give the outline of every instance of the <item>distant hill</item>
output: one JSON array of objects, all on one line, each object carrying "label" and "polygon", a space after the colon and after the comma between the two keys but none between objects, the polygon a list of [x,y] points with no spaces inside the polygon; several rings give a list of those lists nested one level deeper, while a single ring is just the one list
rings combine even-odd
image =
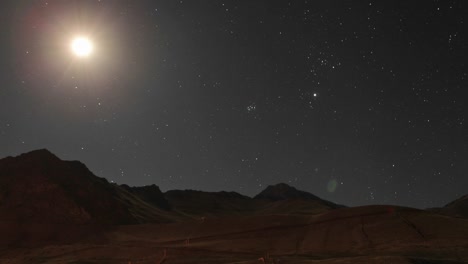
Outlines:
[{"label": "distant hill", "polygon": [[233,215],[252,215],[259,214],[263,215],[270,214],[316,214],[325,212],[332,209],[344,207],[322,199],[312,194],[298,190],[284,183],[281,183],[276,185],[270,186],[253,198],[248,197],[234,192],[208,192],[189,190],[175,190],[166,192],[165,197],[173,207],[173,208],[189,215],[201,216],[216,215],[214,216]]},{"label": "distant hill", "polygon": [[265,199],[273,201],[285,200],[290,199],[316,200],[322,200],[314,195],[304,191],[301,191],[284,183],[280,183],[275,185],[271,185],[254,197],[254,199]]},{"label": "distant hill", "polygon": [[146,202],[156,207],[166,210],[171,210],[171,206],[164,196],[164,195],[161,191],[158,186],[154,185],[143,186],[139,187],[131,187],[125,184],[119,186],[128,192],[133,194],[141,199]]},{"label": "distant hill", "polygon": [[[450,217],[423,210],[387,205],[381,205],[346,208],[285,184],[269,186],[253,198],[233,192],[206,192],[190,190],[176,190],[163,193],[156,185],[137,187],[113,184],[102,178],[97,177],[80,162],[62,160],[46,150],[38,150],[15,157],[0,159],[0,263],[167,263],[225,263],[425,263],[465,263],[468,258],[468,223],[466,219]],[[468,195],[437,209],[439,213],[466,218]]]},{"label": "distant hill", "polygon": [[198,215],[202,216],[213,215],[240,214],[251,212],[256,209],[251,198],[234,192],[207,192],[191,190],[172,190],[165,193],[164,195],[174,209],[190,215]]},{"label": "distant hill", "polygon": [[262,199],[276,202],[281,201],[290,200],[294,200],[311,201],[315,202],[319,206],[323,206],[332,209],[345,207],[322,199],[310,193],[303,191],[297,189],[284,183],[278,184],[269,186],[263,191],[254,197],[254,199]]},{"label": "distant hill", "polygon": [[468,218],[468,195],[466,195],[462,197],[449,203],[443,207],[441,208],[432,208],[428,210],[432,211],[446,215],[456,217]]},{"label": "distant hill", "polygon": [[452,213],[456,216],[468,218],[468,195],[466,195],[448,204],[444,207],[444,209]]},{"label": "distant hill", "polygon": [[43,149],[23,154],[17,157],[8,157],[0,160],[0,220],[20,222],[75,224],[106,224],[114,225],[156,222],[175,222],[183,220],[187,217],[259,214],[314,214],[341,207],[340,206],[284,184],[269,186],[254,198],[248,197],[235,192],[208,192],[189,190],[172,190],[163,194],[157,185],[137,187],[131,187],[127,185],[118,185],[109,183],[106,179],[97,177],[83,164],[77,161],[63,161],[47,150]]}]

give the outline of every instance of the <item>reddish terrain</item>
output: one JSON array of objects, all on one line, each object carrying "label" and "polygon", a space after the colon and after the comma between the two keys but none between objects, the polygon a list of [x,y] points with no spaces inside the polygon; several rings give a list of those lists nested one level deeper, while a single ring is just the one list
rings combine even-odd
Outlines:
[{"label": "reddish terrain", "polygon": [[[356,263],[468,263],[468,219],[448,216],[434,212],[394,206],[371,206],[347,208],[321,199],[283,184],[271,186],[254,198],[226,192],[210,193],[195,191],[172,191],[162,194],[157,186],[139,187],[118,186],[95,176],[82,163],[62,161],[48,151],[40,150],[16,157],[0,160],[0,263],[133,263]],[[447,207],[457,208],[458,216],[463,215],[463,199]]]}]

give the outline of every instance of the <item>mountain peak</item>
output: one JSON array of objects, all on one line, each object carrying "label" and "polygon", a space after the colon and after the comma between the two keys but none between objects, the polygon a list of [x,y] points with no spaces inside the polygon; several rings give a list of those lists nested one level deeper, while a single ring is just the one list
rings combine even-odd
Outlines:
[{"label": "mountain peak", "polygon": [[465,204],[464,203],[468,204],[468,195],[465,195],[457,199],[452,201],[444,206],[444,208],[448,208],[457,206],[461,204]]},{"label": "mountain peak", "polygon": [[37,149],[17,156],[17,158],[31,158],[45,160],[43,159],[52,160],[60,160],[58,157],[47,149]]},{"label": "mountain peak", "polygon": [[117,191],[104,179],[96,176],[81,163],[77,161],[64,161],[45,149],[39,149],[14,157],[10,157],[0,160],[0,199],[2,203],[0,210],[0,215],[6,215],[12,217],[18,222],[27,221],[33,221],[39,223],[58,223],[62,224],[69,223],[78,224],[101,223],[114,223],[118,224],[137,223],[136,219],[129,211],[125,204],[116,199]]},{"label": "mountain peak", "polygon": [[275,201],[291,199],[315,200],[315,199],[319,200],[319,198],[314,195],[304,191],[301,191],[295,188],[284,183],[280,183],[275,185],[270,185],[264,190],[253,198],[258,199],[265,199]]},{"label": "mountain peak", "polygon": [[24,153],[14,157],[10,156],[0,159],[0,165],[7,166],[11,166],[15,164],[24,166],[26,164],[30,164],[27,166],[32,166],[32,164],[43,164],[43,165],[52,163],[56,164],[55,163],[62,160],[46,149],[39,149]]},{"label": "mountain peak", "polygon": [[125,184],[121,185],[121,187],[127,191],[135,195],[144,201],[147,202],[152,205],[165,210],[171,210],[171,206],[164,196],[159,187],[155,184],[144,186],[135,187],[131,187]]},{"label": "mountain peak", "polygon": [[284,183],[280,183],[278,184],[269,186],[263,191],[254,197],[254,199],[261,199],[273,201],[293,200],[294,199],[311,201],[315,201],[320,203],[330,208],[340,208],[344,206],[333,203],[322,199],[310,193],[303,191],[297,189]]}]

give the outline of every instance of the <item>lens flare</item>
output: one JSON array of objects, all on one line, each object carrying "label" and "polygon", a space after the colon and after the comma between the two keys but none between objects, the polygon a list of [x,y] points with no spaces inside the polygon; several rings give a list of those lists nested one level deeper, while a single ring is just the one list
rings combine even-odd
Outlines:
[{"label": "lens flare", "polygon": [[333,179],[329,181],[327,185],[327,188],[328,192],[332,193],[336,191],[337,185],[338,185],[336,180],[334,179]]}]

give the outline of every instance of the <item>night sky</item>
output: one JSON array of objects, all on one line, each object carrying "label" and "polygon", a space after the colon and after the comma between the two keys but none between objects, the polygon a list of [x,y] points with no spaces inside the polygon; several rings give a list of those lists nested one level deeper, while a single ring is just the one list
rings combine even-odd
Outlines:
[{"label": "night sky", "polygon": [[[284,182],[334,202],[351,206],[371,204],[395,204],[421,208],[441,206],[468,192],[468,136],[466,114],[468,75],[467,1],[400,1],[260,0],[44,1],[26,1],[12,0],[0,2],[0,157],[13,156],[39,148],[47,148],[62,159],[82,161],[97,175],[120,184],[139,185],[157,184],[163,191],[172,189],[225,190],[253,196],[271,184]],[[89,36],[95,47],[90,57],[80,58],[71,53],[70,42],[75,35]]]}]

